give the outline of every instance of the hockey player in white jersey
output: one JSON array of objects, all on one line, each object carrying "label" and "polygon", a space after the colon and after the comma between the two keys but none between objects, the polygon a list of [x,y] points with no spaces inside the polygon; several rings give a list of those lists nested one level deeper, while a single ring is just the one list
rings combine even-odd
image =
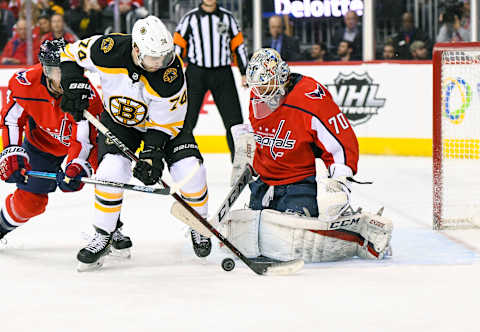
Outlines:
[{"label": "hockey player in white jersey", "polygon": [[[182,131],[187,108],[187,87],[181,60],[175,55],[172,36],[160,20],[153,16],[136,21],[131,35],[111,35],[95,36],[67,45],[61,59],[63,97],[61,106],[63,111],[70,113],[77,119],[82,118],[83,111],[88,105],[88,82],[84,75],[84,69],[98,73],[103,94],[103,102],[106,112],[102,113],[101,122],[132,151],[136,151],[143,140],[144,147],[133,170],[133,175],[147,185],[152,185],[158,182],[163,172],[165,160],[175,183],[181,181],[203,160],[192,133]],[[79,270],[96,268],[102,265],[104,255],[109,252],[113,234],[119,218],[123,196],[123,190],[110,187],[95,186],[95,212],[93,224],[96,232],[89,244],[78,252]],[[98,179],[129,183],[132,174],[131,161],[123,155],[117,147],[103,135],[99,135],[99,165],[96,175]],[[205,218],[208,208],[208,197],[205,168],[202,164],[194,177],[180,189],[181,197]],[[207,256],[211,249],[211,241],[192,230],[191,235],[195,253],[201,257]]]}]

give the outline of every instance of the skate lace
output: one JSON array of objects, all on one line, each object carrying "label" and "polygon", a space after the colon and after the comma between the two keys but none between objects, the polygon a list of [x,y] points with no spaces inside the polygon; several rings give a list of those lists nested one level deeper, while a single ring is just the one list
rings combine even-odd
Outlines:
[{"label": "skate lace", "polygon": [[113,238],[113,241],[121,241],[126,237],[121,233],[121,229],[120,228],[116,230],[115,229],[115,233],[114,231],[112,238]]},{"label": "skate lace", "polygon": [[85,249],[91,252],[96,253],[102,250],[107,244],[109,240],[109,236],[107,235],[103,235],[99,233],[96,233],[93,237],[90,242]]},{"label": "skate lace", "polygon": [[203,236],[199,233],[193,230],[191,232],[194,240],[197,244],[208,243],[208,238]]}]

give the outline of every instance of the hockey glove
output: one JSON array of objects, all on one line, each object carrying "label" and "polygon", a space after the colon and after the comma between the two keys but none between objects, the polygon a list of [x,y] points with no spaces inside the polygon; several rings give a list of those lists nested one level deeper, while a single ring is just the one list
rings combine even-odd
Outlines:
[{"label": "hockey glove", "polygon": [[231,127],[232,135],[234,139],[235,151],[230,182],[230,185],[233,186],[237,181],[240,177],[244,169],[247,164],[253,166],[253,162],[256,145],[254,137],[250,125],[246,124],[240,124]]},{"label": "hockey glove", "polygon": [[139,160],[134,168],[133,173],[134,177],[135,177],[141,181],[146,185],[152,185],[158,182],[162,175],[164,167],[163,159],[165,158],[165,154],[162,148],[155,146],[148,145],[144,147],[143,151],[139,155]]},{"label": "hockey glove", "polygon": [[90,89],[90,83],[86,77],[78,77],[76,78],[68,78],[62,79],[61,84],[64,92],[62,97],[60,106],[63,112],[70,113],[73,117],[76,122],[83,120],[83,111],[88,109],[89,105]]},{"label": "hockey glove", "polygon": [[85,161],[79,159],[75,159],[66,165],[65,172],[59,170],[57,174],[56,180],[59,187],[63,192],[73,192],[81,190],[85,184],[81,180],[82,177],[90,177],[92,173],[91,167],[89,163]]},{"label": "hockey glove", "polygon": [[24,148],[19,146],[10,146],[5,148],[0,155],[0,178],[8,183],[17,183],[26,182],[27,178],[24,174],[25,171],[31,170],[28,154]]}]

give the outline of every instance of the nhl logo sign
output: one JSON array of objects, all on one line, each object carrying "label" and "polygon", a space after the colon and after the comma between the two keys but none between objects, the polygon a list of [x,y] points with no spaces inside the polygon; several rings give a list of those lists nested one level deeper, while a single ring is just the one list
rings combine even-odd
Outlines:
[{"label": "nhl logo sign", "polygon": [[372,79],[367,73],[359,74],[353,72],[348,74],[340,73],[334,81],[334,84],[328,84],[327,87],[334,100],[353,126],[365,123],[370,120],[373,116],[378,114],[379,109],[384,107],[386,99],[377,97],[377,93],[379,89],[379,85],[374,83]]}]

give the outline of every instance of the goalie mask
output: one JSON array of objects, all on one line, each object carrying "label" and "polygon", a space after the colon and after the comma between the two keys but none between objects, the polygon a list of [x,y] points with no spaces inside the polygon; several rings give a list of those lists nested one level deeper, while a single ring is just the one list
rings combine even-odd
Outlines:
[{"label": "goalie mask", "polygon": [[140,66],[147,71],[152,72],[168,67],[173,61],[175,56],[173,40],[172,36],[160,19],[154,16],[149,16],[144,19],[137,20],[133,26],[132,35],[132,45],[137,47],[138,49],[137,61]]},{"label": "goalie mask", "polygon": [[271,114],[280,104],[285,93],[285,86],[288,80],[290,72],[288,65],[282,60],[280,55],[276,50],[269,48],[264,48],[255,52],[249,62],[246,73],[248,86],[252,89],[253,95],[252,106],[255,118],[260,119],[264,118]]}]

